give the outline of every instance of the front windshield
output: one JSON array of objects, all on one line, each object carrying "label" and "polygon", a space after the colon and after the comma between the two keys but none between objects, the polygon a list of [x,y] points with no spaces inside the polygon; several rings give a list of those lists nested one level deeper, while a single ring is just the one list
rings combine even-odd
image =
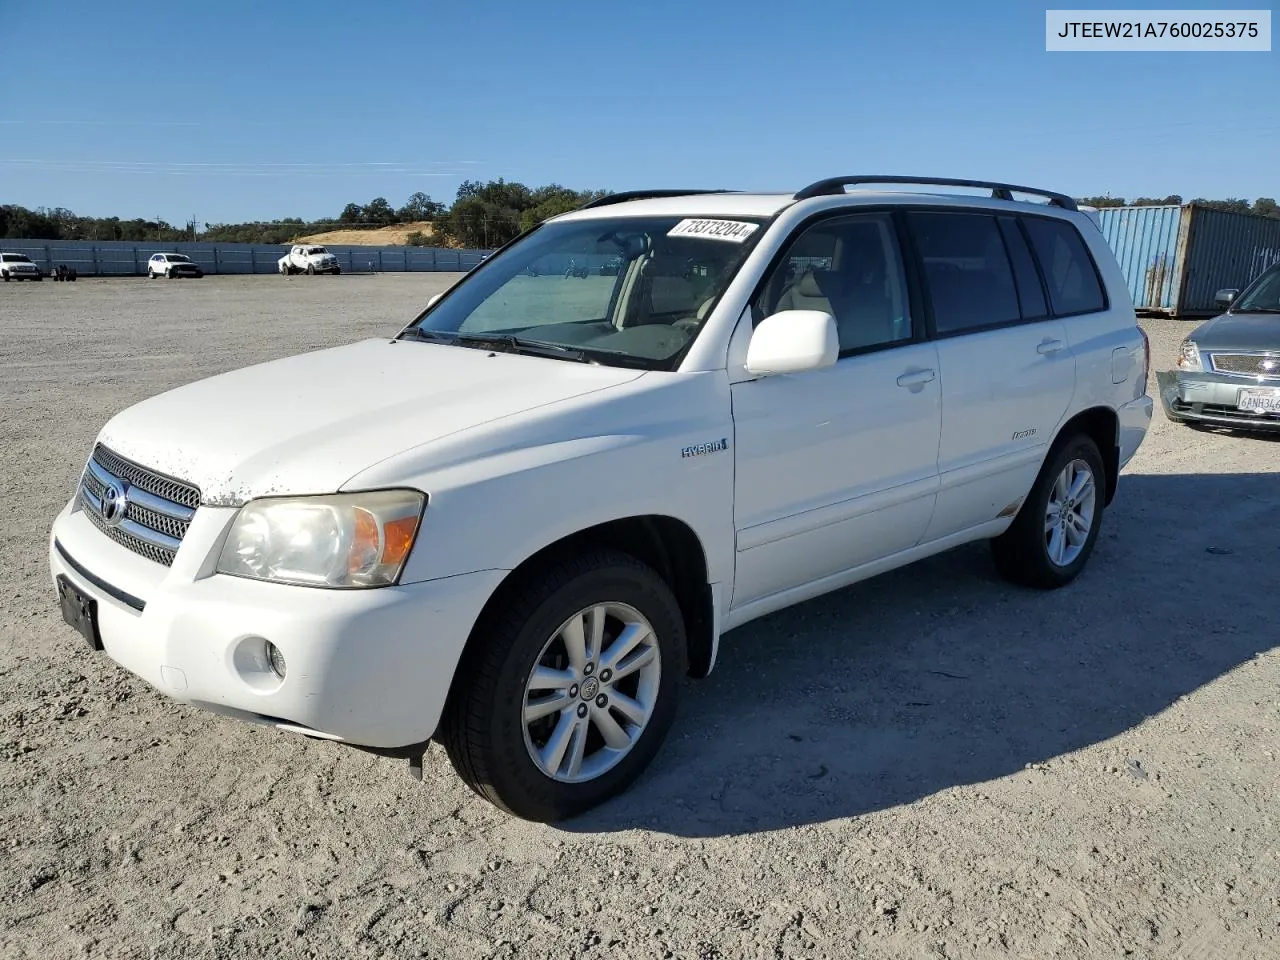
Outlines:
[{"label": "front windshield", "polygon": [[27,263],[31,262],[29,258],[25,255],[19,254],[7,254],[2,257],[4,262]]},{"label": "front windshield", "polygon": [[509,337],[564,348],[599,363],[674,370],[761,231],[761,218],[713,219],[635,216],[546,223],[478,267],[409,327],[460,338]]},{"label": "front windshield", "polygon": [[172,254],[168,256],[168,262],[191,262],[187,256],[183,255]]},{"label": "front windshield", "polygon": [[1237,303],[1231,306],[1231,312],[1236,313],[1261,312],[1280,312],[1280,265],[1277,265],[1260,277],[1257,283],[1247,290]]},{"label": "front windshield", "polygon": [[324,247],[312,247],[305,252],[309,255],[314,254],[323,254],[327,252]]}]

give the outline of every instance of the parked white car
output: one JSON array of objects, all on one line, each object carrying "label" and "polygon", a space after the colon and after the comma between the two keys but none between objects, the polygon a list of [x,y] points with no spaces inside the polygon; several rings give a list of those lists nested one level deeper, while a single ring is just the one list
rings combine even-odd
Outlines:
[{"label": "parked white car", "polygon": [[158,253],[151,256],[148,262],[147,275],[150,280],[159,277],[170,279],[185,277],[200,278],[204,276],[203,270],[186,255],[175,253]]},{"label": "parked white car", "polygon": [[287,254],[278,260],[278,272],[284,275],[303,273],[311,275],[322,273],[340,274],[341,270],[336,256],[319,245],[294,245]]},{"label": "parked white car", "polygon": [[[1149,353],[1120,270],[1096,225],[1061,195],[969,180],[929,184],[991,187],[992,197],[860,189],[867,178],[835,178],[787,195],[708,193],[616,195],[546,222],[469,273],[398,334],[253,366],[168,391],[113,416],[98,435],[77,493],[53,522],[49,558],[64,617],[94,646],[171,697],[229,716],[408,759],[417,776],[427,740],[441,740],[460,775],[480,794],[517,816],[548,821],[574,815],[623,790],[649,764],[673,721],[682,676],[710,673],[725,633],[763,615],[970,541],[989,540],[997,568],[1013,582],[1049,589],[1072,583],[1089,559],[1124,466],[1143,442],[1153,411],[1146,389]],[[617,273],[564,284],[561,264],[617,258]],[[1013,192],[1044,195],[1049,204],[1013,200]]]},{"label": "parked white car", "polygon": [[0,279],[4,282],[26,280],[39,281],[43,280],[43,273],[35,263],[25,254],[0,252]]}]

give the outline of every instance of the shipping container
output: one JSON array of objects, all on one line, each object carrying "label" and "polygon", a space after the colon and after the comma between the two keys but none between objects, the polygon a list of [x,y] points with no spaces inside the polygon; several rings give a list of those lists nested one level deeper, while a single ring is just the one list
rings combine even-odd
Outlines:
[{"label": "shipping container", "polygon": [[1241,289],[1280,259],[1280,218],[1225,212],[1193,204],[1103,208],[1099,214],[1100,227],[1118,261],[1139,314],[1161,314],[1176,317],[1210,316],[1222,310],[1215,302],[1216,291],[1226,288]]}]

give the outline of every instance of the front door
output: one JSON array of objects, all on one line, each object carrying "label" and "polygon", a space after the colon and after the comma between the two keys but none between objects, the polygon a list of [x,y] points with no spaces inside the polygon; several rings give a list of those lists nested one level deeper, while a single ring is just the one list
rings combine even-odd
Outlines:
[{"label": "front door", "polygon": [[923,340],[910,308],[894,223],[889,214],[870,213],[824,219],[799,233],[751,306],[754,320],[787,309],[822,309],[836,317],[842,355],[831,369],[742,380],[732,385],[736,456],[734,507],[737,547],[733,608],[836,576],[856,566],[909,549],[922,539],[935,506],[941,412],[936,345]]}]

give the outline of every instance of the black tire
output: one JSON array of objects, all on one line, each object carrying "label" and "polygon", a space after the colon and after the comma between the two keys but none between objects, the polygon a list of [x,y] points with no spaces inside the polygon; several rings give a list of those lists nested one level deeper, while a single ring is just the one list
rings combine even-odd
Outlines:
[{"label": "black tire", "polygon": [[175,274],[171,269],[166,271],[164,275],[167,280],[172,280],[176,278]]},{"label": "black tire", "polygon": [[314,276],[316,272],[315,268],[313,264],[308,264],[306,268],[306,273],[310,276]]},{"label": "black tire", "polygon": [[[991,541],[992,554],[998,570],[1004,578],[1020,585],[1043,589],[1056,589],[1071,583],[1083,569],[1092,553],[1103,522],[1106,481],[1105,465],[1095,442],[1082,432],[1063,437],[1051,450],[1031,491],[1008,531]],[[1045,520],[1053,488],[1059,477],[1074,460],[1086,463],[1092,475],[1094,487],[1094,503],[1092,521],[1080,552],[1071,562],[1060,565],[1051,559],[1046,539]]]},{"label": "black tire", "polygon": [[4,272],[0,274],[0,275],[5,283],[10,282],[10,276],[8,272]]},{"label": "black tire", "polygon": [[[645,770],[664,740],[676,713],[680,678],[686,673],[686,642],[681,611],[668,585],[653,569],[625,553],[609,549],[597,549],[555,561],[503,588],[502,596],[479,620],[458,669],[438,735],[458,775],[478,794],[509,813],[526,820],[552,822],[577,816],[625,790]],[[621,761],[594,779],[576,783],[555,781],[536,766],[526,747],[523,714],[526,682],[546,642],[573,613],[601,602],[626,603],[642,614],[653,627],[662,664],[655,705],[643,732]]]},{"label": "black tire", "polygon": [[341,273],[341,268],[339,267],[335,267],[332,272],[334,276],[340,275]]}]

